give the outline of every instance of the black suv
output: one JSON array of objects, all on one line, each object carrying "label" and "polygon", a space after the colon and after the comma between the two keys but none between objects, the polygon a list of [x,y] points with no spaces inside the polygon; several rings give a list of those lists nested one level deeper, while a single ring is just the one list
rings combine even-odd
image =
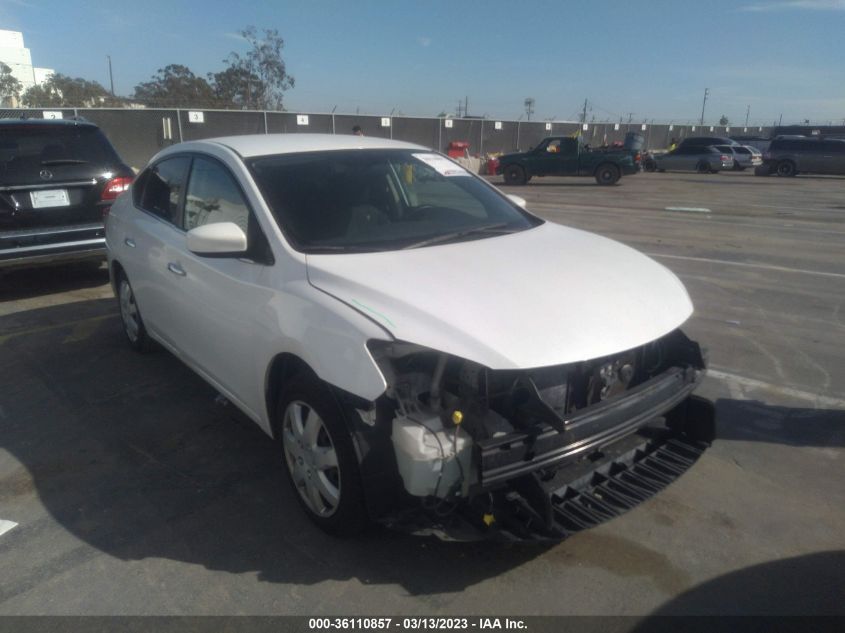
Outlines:
[{"label": "black suv", "polygon": [[793,176],[799,173],[832,174],[845,175],[845,140],[839,139],[808,138],[777,138],[771,142],[768,149],[764,154],[764,173],[775,173],[781,176]]},{"label": "black suv", "polygon": [[76,120],[0,119],[0,269],[43,263],[105,259],[104,217],[116,197],[128,189],[135,174],[121,159],[99,128],[92,123]]}]

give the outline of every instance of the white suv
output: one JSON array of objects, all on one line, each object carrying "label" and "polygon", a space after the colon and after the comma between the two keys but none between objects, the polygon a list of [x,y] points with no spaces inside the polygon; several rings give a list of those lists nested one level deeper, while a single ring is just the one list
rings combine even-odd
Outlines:
[{"label": "white suv", "polygon": [[524,210],[524,200],[510,197],[439,153],[408,143],[352,136],[290,134],[223,138],[175,145],[159,153],[109,212],[106,234],[110,269],[126,335],[133,348],[146,351],[153,339],[179,357],[276,440],[303,509],[324,529],[337,535],[358,532],[369,519],[443,534],[494,533],[523,538],[560,538],[625,510],[662,487],[691,465],[712,435],[712,408],[691,394],[705,370],[700,349],[677,329],[693,313],[690,299],[676,276],[646,256],[607,238],[545,222]]}]

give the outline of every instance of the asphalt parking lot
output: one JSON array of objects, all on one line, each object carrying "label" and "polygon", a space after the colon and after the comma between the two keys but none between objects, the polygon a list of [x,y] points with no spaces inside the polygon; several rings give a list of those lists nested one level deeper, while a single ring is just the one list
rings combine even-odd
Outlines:
[{"label": "asphalt parking lot", "polygon": [[104,269],[32,270],[0,278],[0,520],[18,524],[0,535],[0,614],[486,614],[845,613],[845,178],[757,178],[747,172],[718,174],[639,174],[606,189],[590,179],[542,179],[506,191],[526,197],[529,208],[547,219],[610,236],[648,253],[682,277],[697,308],[686,330],[709,349],[711,371],[700,393],[716,400],[718,439],[692,469],[658,496],[624,515],[554,546],[444,543],[375,529],[357,541],[334,540],[311,527],[288,490],[273,442],[231,409],[214,403],[215,392],[165,351],[138,356],[126,347]]}]

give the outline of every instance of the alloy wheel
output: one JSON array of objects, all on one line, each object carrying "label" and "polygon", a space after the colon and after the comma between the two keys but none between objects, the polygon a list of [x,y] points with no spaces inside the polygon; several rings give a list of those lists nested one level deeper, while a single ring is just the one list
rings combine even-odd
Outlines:
[{"label": "alloy wheel", "polygon": [[289,403],[284,413],[282,435],[286,463],[296,488],[308,508],[317,515],[323,517],[331,516],[337,511],[341,493],[341,481],[337,453],[331,435],[319,414],[307,403],[298,400]]}]

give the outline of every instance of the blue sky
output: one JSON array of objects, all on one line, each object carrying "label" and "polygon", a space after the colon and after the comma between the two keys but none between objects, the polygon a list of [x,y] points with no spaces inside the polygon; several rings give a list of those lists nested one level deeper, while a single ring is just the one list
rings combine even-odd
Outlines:
[{"label": "blue sky", "polygon": [[657,0],[555,1],[327,0],[264,2],[221,0],[150,1],[129,3],[38,0],[0,0],[0,28],[23,31],[35,65],[55,68],[62,73],[108,83],[106,55],[112,55],[117,93],[125,95],[168,63],[184,63],[199,75],[221,69],[227,53],[244,49],[235,32],[248,24],[278,29],[286,41],[285,60],[297,86],[286,94],[286,107],[292,111],[386,113],[427,116],[455,111],[458,100],[468,95],[471,114],[514,119],[523,114],[525,97],[536,99],[534,119],[569,119],[578,114],[586,97],[590,102],[589,119],[628,120],[691,120],[700,117],[703,90],[710,88],[706,119],[727,115],[733,124],[744,123],[747,105],[751,106],[750,123],[768,124],[783,115],[783,121],[843,122],[845,112],[845,0]]}]

